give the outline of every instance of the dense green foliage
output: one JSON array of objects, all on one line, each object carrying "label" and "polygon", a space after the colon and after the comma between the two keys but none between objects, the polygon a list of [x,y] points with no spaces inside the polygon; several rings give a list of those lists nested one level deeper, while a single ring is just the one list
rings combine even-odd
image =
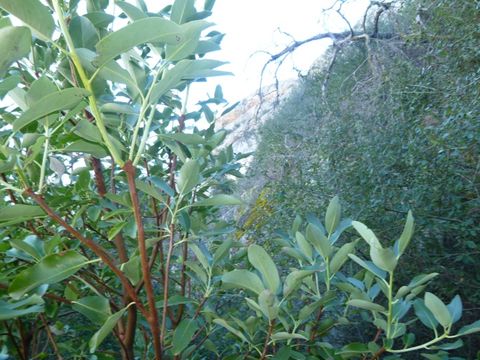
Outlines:
[{"label": "dense green foliage", "polygon": [[[439,158],[439,175],[449,176],[451,151],[438,151],[446,143],[437,123],[427,128],[424,112],[415,127],[408,122],[417,111],[410,96],[395,107],[390,95],[402,89],[402,81],[387,81],[379,44],[371,44],[369,67],[362,65],[366,48],[355,44],[344,49],[339,60],[347,67],[337,67],[329,82],[329,107],[318,111],[314,129],[323,133],[314,140],[320,154],[297,148],[281,178],[256,202],[272,212],[283,199],[267,202],[272,195],[292,197],[284,184],[295,177],[296,204],[313,189],[328,206],[310,202],[312,210],[323,215],[272,222],[264,229],[278,225],[287,230],[277,241],[283,252],[273,253],[275,246],[259,237],[251,243],[239,241],[232,225],[221,218],[220,206],[244,205],[230,193],[231,178],[240,175],[232,146],[220,147],[227,132],[214,130],[215,113],[225,103],[220,86],[211,98],[198,102],[193,111],[188,104],[190,83],[225,73],[217,68],[224,63],[204,57],[218,48],[222,36],[207,21],[215,1],[178,0],[155,14],[140,0],[134,5],[125,1],[0,0],[0,38],[3,47],[0,59],[1,130],[0,135],[0,358],[37,359],[309,359],[399,359],[406,353],[420,354],[429,359],[448,359],[448,351],[462,348],[464,337],[480,331],[480,322],[467,313],[462,320],[463,304],[471,304],[475,296],[453,285],[445,289],[428,286],[438,275],[427,268],[412,270],[412,248],[426,254],[437,236],[455,233],[455,241],[463,245],[468,216],[459,220],[458,228],[429,226],[424,217],[418,241],[414,236],[414,217],[407,209],[432,199],[408,201],[397,193],[387,203],[406,212],[397,228],[387,209],[372,212],[383,201],[375,191],[426,182],[422,171],[434,170],[427,161],[419,168],[415,151]],[[408,65],[411,77],[425,55],[423,32],[411,36],[415,44],[411,59],[396,64],[395,70]],[[398,176],[408,177],[410,183],[391,182],[387,168],[372,192],[368,177],[378,173],[373,164],[397,167]],[[364,223],[343,218],[339,197],[329,195],[339,191],[350,205],[347,211],[384,232],[378,237]],[[316,104],[314,92],[325,73],[319,72],[305,83],[308,102],[295,116]],[[465,163],[478,160],[470,138],[457,145]],[[385,45],[408,52],[405,39],[389,38]],[[452,266],[458,266],[460,277],[467,274],[457,262],[441,272],[455,278]],[[449,124],[454,139],[468,131]],[[468,110],[460,123],[471,124],[475,113]],[[406,20],[399,29],[407,34],[413,31]],[[285,135],[306,137],[300,128]],[[421,326],[427,331],[424,338],[413,333]],[[432,222],[444,213],[419,208],[434,215]],[[420,139],[436,150],[427,154]],[[356,67],[354,82],[344,79]],[[388,150],[388,163],[377,151]],[[448,101],[440,96],[435,110]],[[356,327],[363,331],[358,337],[350,331]],[[386,145],[385,133],[396,141]],[[406,156],[398,157],[400,143]],[[461,187],[450,194],[465,194]],[[12,22],[12,15],[24,25]],[[408,86],[414,79],[403,79]]]},{"label": "dense green foliage", "polygon": [[[294,219],[295,213],[320,212],[331,196],[339,193],[349,215],[364,221],[387,237],[398,232],[407,211],[412,208],[416,216],[416,240],[406,254],[408,260],[402,268],[404,276],[422,270],[442,273],[434,282],[437,291],[448,296],[458,293],[464,298],[467,317],[478,318],[480,298],[480,242],[480,61],[479,2],[473,1],[414,0],[402,3],[396,11],[381,19],[380,30],[394,34],[392,39],[371,39],[368,48],[363,41],[341,44],[331,69],[330,64],[334,49],[307,76],[274,117],[262,127],[259,147],[252,170],[253,179],[261,177],[266,184],[262,194],[271,209],[257,219],[259,230],[253,233],[268,239],[276,228],[283,228],[283,222]],[[468,357],[474,357],[477,343],[471,343]]]}]

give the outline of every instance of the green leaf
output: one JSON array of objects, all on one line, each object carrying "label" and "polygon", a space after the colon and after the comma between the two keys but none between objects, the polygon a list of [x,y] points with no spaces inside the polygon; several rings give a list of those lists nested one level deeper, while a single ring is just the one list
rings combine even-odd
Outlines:
[{"label": "green leaf", "polygon": [[0,7],[2,8],[22,21],[32,29],[36,33],[42,36],[44,40],[46,39],[50,39],[55,28],[55,24],[49,9],[38,0],[0,0]]},{"label": "green leaf", "polygon": [[464,335],[471,334],[476,332],[480,332],[480,320],[478,320],[473,323],[469,325],[463,327],[458,331],[457,335]]},{"label": "green leaf", "polygon": [[368,310],[379,312],[386,312],[386,309],[382,306],[378,304],[366,300],[356,299],[352,299],[347,302],[348,305],[356,307],[363,309]]},{"label": "green leaf", "polygon": [[2,50],[0,54],[0,77],[4,77],[6,72],[12,63],[28,55],[31,48],[31,34],[29,28],[25,27],[18,27],[9,26],[0,28],[0,42],[2,45]]},{"label": "green leaf", "polygon": [[276,297],[269,289],[265,289],[259,294],[258,299],[258,304],[260,308],[262,313],[271,321],[277,318],[279,310],[278,301]]},{"label": "green leaf", "polygon": [[193,54],[197,48],[201,32],[205,29],[213,25],[214,24],[199,20],[197,21],[192,21],[186,24],[182,25],[182,29],[184,36],[184,40],[179,44],[175,45],[171,44],[167,44],[166,49],[166,56],[167,60],[172,61],[178,61],[186,58]]},{"label": "green leaf", "polygon": [[304,340],[306,341],[309,339],[304,336],[300,334],[284,332],[278,332],[271,335],[271,339],[274,341],[278,341],[294,339]]},{"label": "green leaf", "polygon": [[453,323],[457,322],[461,318],[463,309],[463,307],[461,299],[459,295],[456,295],[452,300],[447,306],[448,309],[451,316],[452,322]]},{"label": "green leaf", "polygon": [[448,309],[446,305],[435,295],[429,292],[425,292],[425,303],[426,307],[430,310],[435,317],[438,322],[444,327],[448,327],[452,322],[452,318]]},{"label": "green leaf", "polygon": [[181,194],[186,194],[192,190],[200,181],[200,166],[197,160],[188,159],[181,168],[179,172],[179,176],[177,182],[178,192]]},{"label": "green leaf", "polygon": [[44,310],[44,302],[41,296],[35,294],[20,301],[15,302],[11,303],[3,301],[0,301],[0,321],[8,320],[29,314],[43,312]]},{"label": "green leaf", "polygon": [[463,341],[460,339],[450,343],[445,343],[437,345],[429,346],[429,350],[454,350],[459,348],[463,346]]},{"label": "green leaf", "polygon": [[107,236],[110,241],[118,234],[122,231],[122,230],[127,224],[128,223],[124,221],[120,221],[112,226],[110,228],[108,231]]},{"label": "green leaf", "polygon": [[312,248],[305,238],[298,230],[295,236],[299,248],[305,257],[311,262],[312,260],[313,250]]},{"label": "green leaf", "polygon": [[131,4],[124,1],[117,1],[116,3],[124,12],[131,20],[140,20],[138,19],[146,18],[147,16],[142,10],[135,6]]},{"label": "green leaf", "polygon": [[177,133],[173,133],[175,134],[160,134],[157,136],[161,139],[169,139],[181,142],[182,144],[189,145],[198,145],[205,144],[205,139],[201,136],[197,134]]},{"label": "green leaf", "polygon": [[404,252],[408,245],[412,237],[414,229],[414,219],[412,214],[410,210],[407,216],[407,220],[404,227],[403,231],[399,239],[398,240],[398,256],[401,256]]},{"label": "green leaf", "polygon": [[4,221],[17,220],[20,222],[38,217],[45,216],[44,212],[39,206],[20,204],[14,204],[16,205],[7,206],[0,209],[0,222]]},{"label": "green leaf", "polygon": [[183,319],[175,330],[172,340],[172,350],[175,356],[176,355],[180,354],[189,344],[193,336],[198,329],[198,325],[195,319]]},{"label": "green leaf", "polygon": [[329,264],[330,268],[330,274],[334,274],[338,272],[348,259],[348,255],[352,253],[354,250],[356,245],[356,241],[353,242],[344,244],[335,254],[331,260]]},{"label": "green leaf", "polygon": [[315,224],[309,223],[306,229],[306,237],[308,241],[312,244],[320,255],[325,259],[330,256],[333,249],[328,239],[324,234],[321,229],[314,225]]},{"label": "green leaf", "polygon": [[222,275],[222,281],[223,283],[231,285],[232,287],[236,287],[252,291],[258,295],[265,289],[259,277],[255,274],[246,270],[241,269],[237,269]]},{"label": "green leaf", "polygon": [[166,70],[162,78],[153,88],[151,96],[151,102],[153,103],[170,90],[180,85],[183,81],[210,76],[221,75],[227,74],[226,72],[211,70],[224,64],[224,62],[207,59],[201,59],[197,60],[180,60],[173,68]]},{"label": "green leaf", "polygon": [[101,67],[119,55],[126,52],[134,47],[147,42],[160,42],[178,45],[186,41],[181,27],[173,22],[159,17],[150,17],[135,21],[128,25],[110,34],[103,38],[97,43],[96,48],[98,55],[95,61],[97,66]]},{"label": "green leaf", "polygon": [[73,130],[74,133],[79,136],[88,141],[99,143],[102,143],[102,137],[100,132],[96,126],[91,123],[86,119],[82,118],[77,124]]},{"label": "green leaf", "polygon": [[4,99],[3,98],[8,92],[16,87],[21,81],[21,77],[17,75],[12,75],[5,79],[0,83],[0,99]]},{"label": "green leaf", "polygon": [[76,16],[70,21],[69,26],[69,31],[71,35],[72,40],[74,44],[75,48],[84,48],[92,50],[96,49],[95,48],[95,44],[99,41],[99,36],[96,29],[92,23],[89,19],[83,16]]},{"label": "green leaf", "polygon": [[248,342],[246,337],[238,330],[234,328],[230,325],[223,319],[218,318],[213,320],[214,323],[223,327],[233,334],[238,337],[243,341],[241,342]]},{"label": "green leaf", "polygon": [[355,229],[370,246],[381,248],[382,247],[379,241],[373,232],[367,226],[362,223],[357,221],[353,221],[352,224]]},{"label": "green leaf", "polygon": [[120,267],[120,268],[125,274],[130,281],[134,286],[139,283],[143,276],[142,274],[140,257],[137,255],[133,256],[131,256],[127,263],[123,263]]},{"label": "green leaf", "polygon": [[381,269],[389,272],[393,272],[397,264],[398,259],[395,255],[394,251],[390,248],[383,248],[372,246],[370,246],[370,256],[374,264]]},{"label": "green leaf", "polygon": [[327,231],[330,235],[333,234],[338,225],[340,221],[341,215],[341,205],[340,205],[338,196],[335,196],[330,202],[326,212],[325,219],[325,226]]},{"label": "green leaf", "polygon": [[299,287],[305,277],[312,275],[316,271],[312,270],[295,270],[288,274],[287,276],[284,283],[283,294],[285,298],[287,297],[294,291]]},{"label": "green leaf", "polygon": [[70,144],[63,149],[64,152],[74,152],[85,153],[90,154],[97,158],[101,158],[105,157],[109,154],[102,146],[86,141],[82,140],[78,140]]},{"label": "green leaf", "polygon": [[382,279],[385,279],[386,273],[371,262],[361,259],[355,255],[353,254],[349,254],[348,256],[359,265],[365,269],[369,271],[378,277]]},{"label": "green leaf", "polygon": [[276,295],[280,287],[280,280],[279,276],[278,271],[272,259],[260,245],[253,244],[248,247],[248,257],[249,261],[261,275],[264,283],[269,290]]},{"label": "green leaf", "polygon": [[111,314],[110,306],[108,299],[102,296],[87,296],[89,297],[84,297],[73,302],[72,308],[86,317],[94,323],[99,324],[103,324],[108,318]]},{"label": "green leaf", "polygon": [[234,239],[230,238],[226,240],[216,249],[216,250],[213,256],[213,264],[217,263],[225,257],[229,252],[233,244],[233,240]]},{"label": "green leaf", "polygon": [[201,200],[191,205],[195,207],[210,206],[215,206],[238,205],[242,205],[243,201],[234,196],[225,194],[216,194],[218,195],[214,195],[209,198]]},{"label": "green leaf", "polygon": [[52,113],[73,108],[85,97],[89,95],[87,90],[79,88],[70,88],[49,94],[44,97],[33,105],[18,118],[13,124],[13,130],[17,131],[21,129],[32,122]]},{"label": "green leaf", "polygon": [[138,189],[148,195],[162,202],[166,201],[165,200],[161,193],[156,187],[151,184],[144,182],[140,180],[135,180],[135,184],[137,188]]},{"label": "green leaf", "polygon": [[38,262],[45,254],[44,247],[43,248],[44,242],[34,235],[28,235],[25,239],[21,239],[15,238],[9,240],[10,244],[16,249],[21,251],[29,255]]},{"label": "green leaf", "polygon": [[186,22],[193,14],[195,14],[194,0],[176,0],[172,6],[171,15],[170,19],[178,24],[182,24]]},{"label": "green leaf", "polygon": [[435,330],[438,325],[438,323],[435,317],[432,313],[425,305],[424,301],[420,299],[416,299],[414,303],[414,308],[416,316],[417,316],[424,325],[433,330],[434,328]]},{"label": "green leaf", "polygon": [[49,255],[45,257],[38,263],[24,270],[17,275],[10,284],[8,291],[10,296],[15,299],[19,299],[26,293],[44,284],[51,284],[59,282],[69,277],[74,274],[84,266],[89,263],[88,259],[74,251],[71,250],[63,253]]},{"label": "green leaf", "polygon": [[90,353],[94,353],[98,347],[103,341],[112,331],[115,326],[125,312],[132,303],[126,307],[108,317],[102,326],[92,337],[89,342]]}]

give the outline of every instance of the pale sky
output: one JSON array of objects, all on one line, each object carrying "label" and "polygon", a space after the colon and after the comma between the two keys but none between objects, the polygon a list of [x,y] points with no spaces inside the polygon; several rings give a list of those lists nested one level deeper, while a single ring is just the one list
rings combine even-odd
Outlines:
[{"label": "pale sky", "polygon": [[[280,31],[287,32],[297,40],[302,40],[320,32],[329,31],[341,31],[347,29],[342,19],[332,11],[330,16],[322,15],[322,9],[329,7],[333,0],[216,0],[212,16],[206,20],[216,23],[215,27],[205,30],[209,31],[213,29],[226,34],[221,44],[222,50],[210,54],[209,57],[230,62],[221,69],[233,72],[235,76],[215,78],[211,78],[207,83],[194,84],[191,89],[192,97],[204,99],[207,92],[212,95],[216,84],[222,85],[225,98],[231,103],[249,96],[258,90],[260,75],[263,64],[269,59],[268,55],[257,52],[268,51],[274,53],[288,45],[291,39]],[[280,80],[293,79],[297,77],[297,69],[305,73],[315,60],[319,58],[330,43],[330,40],[322,40],[307,44],[297,50],[282,66],[279,76]],[[368,0],[351,0],[343,7],[349,21],[353,24],[359,21],[359,17],[368,4]],[[159,1],[149,0],[148,3],[153,11],[160,9],[171,1]],[[273,83],[272,71],[275,69],[273,65],[270,72],[264,81],[265,86]],[[203,0],[196,0],[197,9],[203,6]]]}]

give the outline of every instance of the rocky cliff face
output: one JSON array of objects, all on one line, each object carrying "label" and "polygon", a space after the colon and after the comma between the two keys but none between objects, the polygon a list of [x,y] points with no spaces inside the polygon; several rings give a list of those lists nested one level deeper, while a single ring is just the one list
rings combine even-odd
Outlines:
[{"label": "rocky cliff face", "polygon": [[278,107],[296,85],[296,81],[290,80],[279,83],[278,92],[273,85],[263,88],[262,93],[263,95],[261,99],[257,92],[241,101],[239,105],[229,113],[216,120],[216,129],[224,129],[229,132],[224,142],[224,146],[233,145],[233,149],[235,153],[247,153],[255,151],[257,144],[257,135],[259,127],[273,115]]}]

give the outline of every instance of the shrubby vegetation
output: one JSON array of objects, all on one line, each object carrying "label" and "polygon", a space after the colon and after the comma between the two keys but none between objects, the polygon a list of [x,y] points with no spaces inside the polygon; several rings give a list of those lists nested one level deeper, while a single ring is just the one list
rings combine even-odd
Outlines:
[{"label": "shrubby vegetation", "polygon": [[[412,213],[404,214],[400,229],[383,222],[381,241],[365,224],[343,218],[339,199],[328,194],[337,190],[350,205],[348,211],[363,221],[359,203],[344,190],[353,188],[347,175],[357,173],[367,190],[369,177],[349,166],[356,153],[348,154],[351,137],[367,149],[369,143],[381,144],[381,132],[349,133],[343,118],[352,101],[332,102],[330,112],[324,112],[318,123],[327,118],[338,132],[316,138],[336,147],[338,159],[322,154],[314,168],[333,178],[330,184],[323,175],[307,183],[330,201],[323,220],[311,215],[269,225],[291,229],[276,240],[284,252],[273,254],[275,245],[259,237],[248,243],[236,240],[235,227],[220,218],[220,206],[242,205],[242,201],[230,194],[231,176],[238,176],[238,156],[229,147],[219,149],[226,132],[214,132],[215,113],[225,101],[219,87],[212,98],[199,102],[194,111],[186,108],[190,83],[206,77],[225,74],[217,68],[224,63],[203,56],[218,48],[222,35],[211,30],[207,21],[215,1],[206,0],[202,7],[191,0],[178,0],[158,13],[151,13],[141,0],[136,6],[122,1],[77,1],[1,0],[0,38],[4,49],[0,57],[0,95],[12,102],[1,109],[0,181],[2,192],[0,215],[0,345],[2,358],[177,359],[292,359],[400,358],[405,353],[421,353],[429,359],[447,359],[449,350],[461,348],[463,336],[480,331],[479,320],[460,323],[464,304],[473,299],[456,295],[427,285],[439,275],[435,272],[411,275],[409,245],[427,251],[426,220],[418,240],[412,240],[414,225]],[[264,204],[274,193],[289,198],[279,181],[258,202]],[[349,49],[344,60],[358,61],[366,51],[360,46]],[[341,69],[330,81],[329,92],[343,89]],[[411,332],[422,324],[430,331],[425,341]],[[368,210],[380,199],[360,194]],[[359,107],[358,132],[367,115],[365,107]],[[358,79],[366,81],[370,67],[358,68]],[[370,91],[380,91],[385,82],[374,78]],[[350,331],[357,323],[363,332],[355,341]],[[309,187],[301,183],[296,189],[300,201]],[[397,195],[392,206],[406,206],[410,204]],[[293,165],[302,164],[307,153],[303,148]],[[25,26],[12,25],[10,14],[21,20]],[[203,130],[198,126],[200,118],[209,125]],[[344,151],[351,159],[342,165]],[[391,154],[392,165],[399,160]],[[325,212],[312,204],[318,214]],[[278,200],[268,207],[274,210]]]},{"label": "shrubby vegetation", "polygon": [[[408,277],[420,270],[441,273],[432,285],[434,289],[448,298],[458,293],[463,296],[467,319],[478,318],[479,288],[479,172],[480,107],[479,90],[478,1],[403,1],[398,9],[381,18],[379,30],[397,35],[387,40],[372,39],[367,47],[363,41],[341,45],[331,67],[334,49],[311,70],[274,118],[262,127],[259,146],[252,169],[252,182],[266,184],[261,193],[271,211],[256,212],[256,222],[246,232],[253,238],[269,239],[285,222],[294,220],[295,214],[319,213],[334,194],[339,194],[349,215],[363,221],[386,237],[393,237],[398,231],[409,208],[416,214],[416,240],[404,256],[409,258],[402,267],[402,275]],[[471,337],[467,350],[462,351],[467,358],[475,357],[479,342]]]}]

